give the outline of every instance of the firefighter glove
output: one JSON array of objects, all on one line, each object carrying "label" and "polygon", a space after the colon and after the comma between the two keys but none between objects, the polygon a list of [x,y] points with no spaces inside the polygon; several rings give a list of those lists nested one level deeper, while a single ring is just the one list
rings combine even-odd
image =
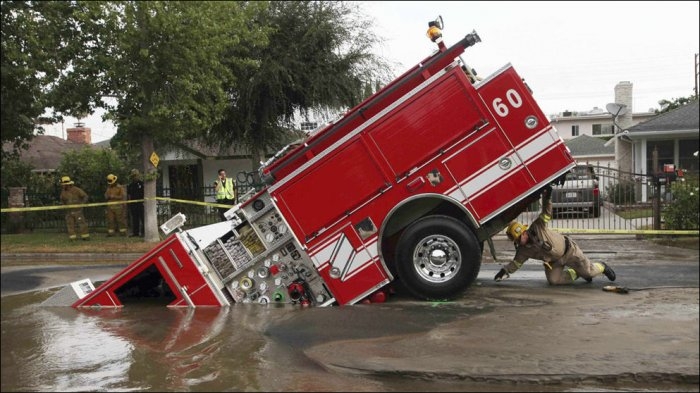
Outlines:
[{"label": "firefighter glove", "polygon": [[506,268],[501,268],[494,278],[495,281],[500,281],[505,278],[508,278],[509,276],[509,275],[505,269]]}]

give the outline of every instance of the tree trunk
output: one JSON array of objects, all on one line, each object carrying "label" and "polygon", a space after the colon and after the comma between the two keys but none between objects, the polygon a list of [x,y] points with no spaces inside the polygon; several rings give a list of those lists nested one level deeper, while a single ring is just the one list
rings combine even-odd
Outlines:
[{"label": "tree trunk", "polygon": [[153,139],[145,133],[142,136],[142,154],[144,173],[144,228],[144,242],[160,242],[160,237],[158,231],[158,227],[156,201],[156,189],[157,169],[150,161],[150,157],[154,150],[154,146]]},{"label": "tree trunk", "polygon": [[261,155],[261,149],[252,146],[250,150],[251,154],[251,161],[253,174],[255,182],[258,183],[260,182],[259,169],[261,165],[261,162],[263,159]]}]

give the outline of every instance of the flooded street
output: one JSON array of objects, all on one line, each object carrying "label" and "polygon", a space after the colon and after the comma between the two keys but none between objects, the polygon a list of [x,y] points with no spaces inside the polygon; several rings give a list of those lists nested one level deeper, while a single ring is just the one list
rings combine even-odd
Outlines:
[{"label": "flooded street", "polygon": [[122,267],[14,266],[3,268],[1,316],[2,368],[0,391],[490,391],[698,392],[700,328],[699,324],[698,251],[661,247],[636,240],[612,242],[602,239],[580,242],[592,257],[604,258],[616,268],[618,285],[630,286],[630,293],[623,295],[601,291],[608,281],[598,280],[567,287],[548,286],[539,264],[528,264],[506,282],[492,281],[500,264],[485,262],[475,284],[463,297],[450,302],[420,302],[399,293],[380,304],[304,308],[288,305],[237,304],[230,307],[172,308],[146,303],[115,309],[74,309],[68,306],[50,307],[41,304],[69,282],[89,276],[96,280],[108,278]]},{"label": "flooded street", "polygon": [[51,295],[51,290],[2,297],[2,391],[299,391],[418,391],[427,389],[464,390],[464,384],[430,382],[390,376],[378,379],[330,372],[304,355],[303,350],[315,344],[334,340],[339,332],[346,339],[382,336],[382,324],[391,319],[398,327],[391,330],[392,334],[416,332],[444,320],[455,318],[455,313],[421,307],[423,319],[418,320],[402,306],[375,305],[340,308],[301,308],[290,306],[237,305],[227,308],[175,309],[145,304],[121,309],[78,310],[68,307],[43,307],[40,303]]}]

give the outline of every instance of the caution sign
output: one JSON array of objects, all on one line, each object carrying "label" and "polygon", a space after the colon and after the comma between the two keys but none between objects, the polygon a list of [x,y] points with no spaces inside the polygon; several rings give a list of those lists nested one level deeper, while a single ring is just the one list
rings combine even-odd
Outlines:
[{"label": "caution sign", "polygon": [[150,157],[150,162],[155,166],[153,167],[157,167],[159,162],[159,156],[154,152],[153,152]]}]

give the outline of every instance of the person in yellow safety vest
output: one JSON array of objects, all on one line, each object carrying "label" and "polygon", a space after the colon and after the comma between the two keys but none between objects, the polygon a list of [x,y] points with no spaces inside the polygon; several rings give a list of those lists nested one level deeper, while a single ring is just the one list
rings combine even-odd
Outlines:
[{"label": "person in yellow safety vest", "polygon": [[[124,203],[106,205],[106,215],[108,236],[114,236],[116,227],[120,235],[127,236],[127,223]],[[126,200],[126,192],[123,186],[117,183],[117,176],[113,174],[109,174],[107,177],[108,187],[104,195],[107,202],[120,202]]]},{"label": "person in yellow safety vest", "polygon": [[499,281],[508,277],[515,272],[530,258],[542,260],[546,277],[550,285],[572,284],[579,276],[590,283],[594,277],[604,274],[611,282],[617,278],[614,272],[605,262],[591,262],[583,253],[577,244],[569,237],[548,229],[547,224],[552,218],[551,191],[551,186],[546,186],[542,194],[542,212],[529,227],[513,220],[506,228],[507,237],[514,242],[516,253],[512,261],[497,273],[494,280]]},{"label": "person in yellow safety vest", "polygon": [[[76,207],[67,209],[65,219],[70,240],[77,240],[78,231],[82,240],[89,240],[90,236],[87,222],[84,216],[82,207]],[[60,195],[60,200],[63,205],[81,205],[87,203],[88,199],[88,195],[80,188],[76,186],[69,176],[62,176],[61,181],[62,191]],[[76,233],[76,226],[78,230]]]},{"label": "person in yellow safety vest", "polygon": [[[233,179],[229,179],[226,177],[226,173],[224,169],[218,169],[218,179],[214,183],[216,195],[216,201],[218,204],[233,205],[235,204],[235,184]],[[224,213],[230,209],[218,207],[217,210],[221,221],[226,221]]]}]

